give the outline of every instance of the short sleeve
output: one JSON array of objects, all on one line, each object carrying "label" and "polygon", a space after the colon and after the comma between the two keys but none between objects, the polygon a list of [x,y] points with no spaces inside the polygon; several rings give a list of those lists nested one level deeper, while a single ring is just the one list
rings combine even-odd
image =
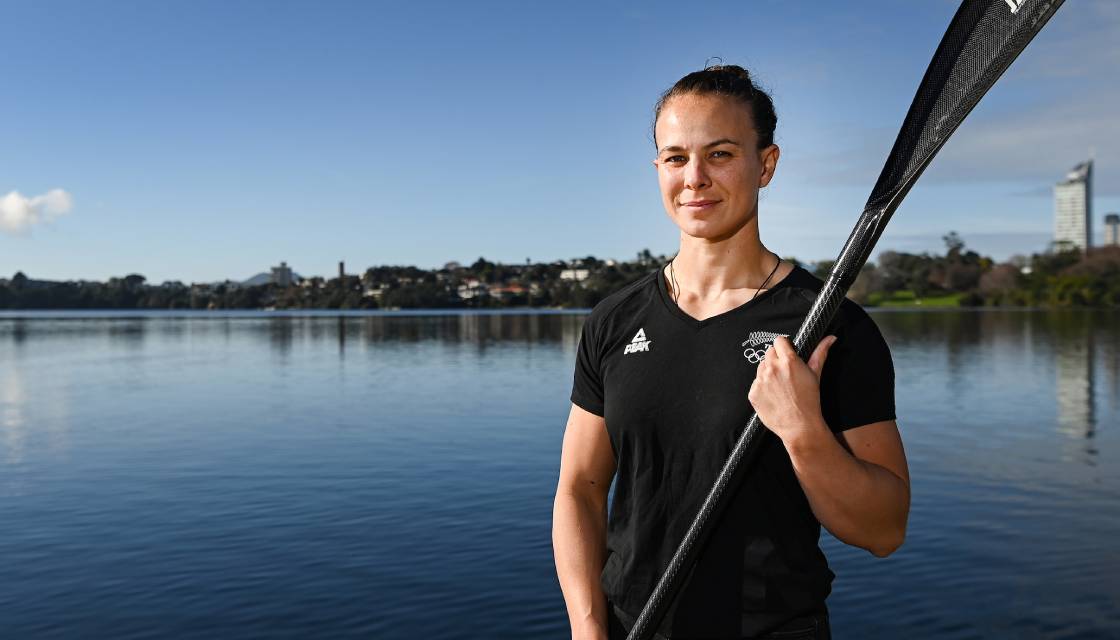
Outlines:
[{"label": "short sleeve", "polygon": [[829,348],[821,381],[821,400],[823,417],[832,431],[837,432],[877,422],[896,419],[893,362],[888,345],[875,323],[861,308],[853,314],[853,321],[836,333],[838,340]]},{"label": "short sleeve", "polygon": [[604,416],[604,391],[601,372],[600,350],[597,343],[593,320],[595,316],[588,316],[583,325],[577,351],[571,399],[573,403],[589,412],[599,416]]}]

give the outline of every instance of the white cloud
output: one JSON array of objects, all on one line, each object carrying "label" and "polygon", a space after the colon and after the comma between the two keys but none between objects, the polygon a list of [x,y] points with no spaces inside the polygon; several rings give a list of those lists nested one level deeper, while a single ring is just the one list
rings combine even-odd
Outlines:
[{"label": "white cloud", "polygon": [[62,189],[53,189],[42,195],[31,197],[24,196],[17,191],[12,191],[0,199],[0,230],[15,234],[22,233],[39,223],[52,221],[58,217],[69,212],[72,207],[72,196]]}]

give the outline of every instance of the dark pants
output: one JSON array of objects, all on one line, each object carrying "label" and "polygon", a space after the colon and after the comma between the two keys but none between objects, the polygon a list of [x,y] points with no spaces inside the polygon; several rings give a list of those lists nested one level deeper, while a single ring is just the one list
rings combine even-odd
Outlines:
[{"label": "dark pants", "polygon": [[[766,634],[758,636],[742,637],[742,640],[831,640],[830,626],[827,610],[816,614],[799,617],[784,624],[779,628]],[[607,604],[608,618],[608,640],[624,640],[633,621],[626,613],[619,611],[609,600]],[[653,640],[669,640],[660,634],[654,633]],[[621,620],[625,617],[626,623]]]}]

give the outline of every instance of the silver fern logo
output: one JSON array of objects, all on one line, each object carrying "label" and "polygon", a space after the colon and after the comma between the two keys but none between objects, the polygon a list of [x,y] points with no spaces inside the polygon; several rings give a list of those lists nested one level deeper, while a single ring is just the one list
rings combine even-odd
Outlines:
[{"label": "silver fern logo", "polygon": [[1012,14],[1017,13],[1022,6],[1027,0],[1004,0],[1010,8]]},{"label": "silver fern logo", "polygon": [[764,331],[754,331],[749,334],[747,341],[742,342],[741,346],[745,348],[743,354],[747,361],[753,364],[758,364],[764,360],[766,352],[772,347],[774,340],[778,337],[788,337],[788,334]]}]

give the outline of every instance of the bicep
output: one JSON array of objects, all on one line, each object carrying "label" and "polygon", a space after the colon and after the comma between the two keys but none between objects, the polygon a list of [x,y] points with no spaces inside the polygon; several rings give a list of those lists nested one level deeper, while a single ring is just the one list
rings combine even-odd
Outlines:
[{"label": "bicep", "polygon": [[850,453],[858,459],[883,467],[904,481],[908,489],[910,484],[909,473],[902,441],[895,419],[867,424],[838,432],[836,436]]},{"label": "bicep", "polygon": [[563,439],[559,484],[558,489],[578,493],[589,493],[605,499],[616,468],[615,458],[606,427],[605,419],[572,403]]}]

